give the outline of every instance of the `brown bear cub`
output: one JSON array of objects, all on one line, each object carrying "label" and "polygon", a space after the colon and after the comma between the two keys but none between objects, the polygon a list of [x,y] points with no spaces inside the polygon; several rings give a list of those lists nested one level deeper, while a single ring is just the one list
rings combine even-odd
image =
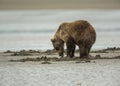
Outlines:
[{"label": "brown bear cub", "polygon": [[78,21],[70,22],[66,22],[61,24],[54,35],[51,39],[53,46],[58,52],[60,57],[64,57],[64,43],[66,43],[67,53],[67,57],[74,57],[75,45],[78,45],[80,54],[80,58],[89,58],[89,53],[92,46],[95,43],[96,39],[96,32],[92,25],[88,22],[84,20],[76,20]]}]

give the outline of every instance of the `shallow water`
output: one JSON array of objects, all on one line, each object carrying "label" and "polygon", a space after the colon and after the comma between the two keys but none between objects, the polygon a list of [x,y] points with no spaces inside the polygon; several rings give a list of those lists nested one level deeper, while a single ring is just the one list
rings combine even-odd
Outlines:
[{"label": "shallow water", "polygon": [[50,38],[54,33],[60,24],[61,23],[67,21],[72,21],[82,19],[87,20],[95,27],[97,34],[97,39],[92,49],[100,49],[110,47],[120,47],[120,10],[18,10],[14,10],[8,11],[0,10],[0,51],[7,50],[12,50],[31,49],[35,49],[44,50],[51,49],[53,48],[51,42],[50,43]]}]

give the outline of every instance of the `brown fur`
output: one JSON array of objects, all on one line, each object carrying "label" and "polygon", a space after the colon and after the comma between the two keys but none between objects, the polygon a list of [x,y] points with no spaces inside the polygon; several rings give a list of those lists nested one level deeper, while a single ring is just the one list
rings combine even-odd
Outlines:
[{"label": "brown fur", "polygon": [[80,53],[80,57],[83,58],[87,58],[89,57],[89,53],[92,46],[95,43],[96,39],[96,34],[95,30],[87,21],[83,20],[80,20],[76,21],[68,23],[66,22],[61,24],[51,40],[54,47],[58,52],[60,54],[58,55],[63,57],[64,55],[63,56],[64,50],[64,43],[66,43],[67,51],[67,55],[68,57],[72,57],[74,56],[75,46],[76,45],[80,46],[79,47]]}]

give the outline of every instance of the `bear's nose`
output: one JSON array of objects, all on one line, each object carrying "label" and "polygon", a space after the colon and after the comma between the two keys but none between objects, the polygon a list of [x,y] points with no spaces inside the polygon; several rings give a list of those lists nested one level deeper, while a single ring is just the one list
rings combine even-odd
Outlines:
[{"label": "bear's nose", "polygon": [[57,47],[54,49],[59,50],[59,48]]}]

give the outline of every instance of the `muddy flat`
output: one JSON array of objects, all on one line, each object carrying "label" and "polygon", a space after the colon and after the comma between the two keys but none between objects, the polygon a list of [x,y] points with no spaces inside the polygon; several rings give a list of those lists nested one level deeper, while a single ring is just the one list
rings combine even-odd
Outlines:
[{"label": "muddy flat", "polygon": [[97,51],[93,51],[90,53],[92,57],[90,61],[91,62],[82,62],[80,61],[78,52],[76,52],[75,57],[71,59],[65,59],[67,58],[62,59],[58,58],[58,56],[56,52],[52,50],[48,50],[44,52],[38,51],[28,50],[30,51],[21,50],[23,51],[11,51],[1,52],[0,55],[0,86],[46,86],[120,86],[120,50],[117,48],[112,48],[110,49],[106,49]]}]

